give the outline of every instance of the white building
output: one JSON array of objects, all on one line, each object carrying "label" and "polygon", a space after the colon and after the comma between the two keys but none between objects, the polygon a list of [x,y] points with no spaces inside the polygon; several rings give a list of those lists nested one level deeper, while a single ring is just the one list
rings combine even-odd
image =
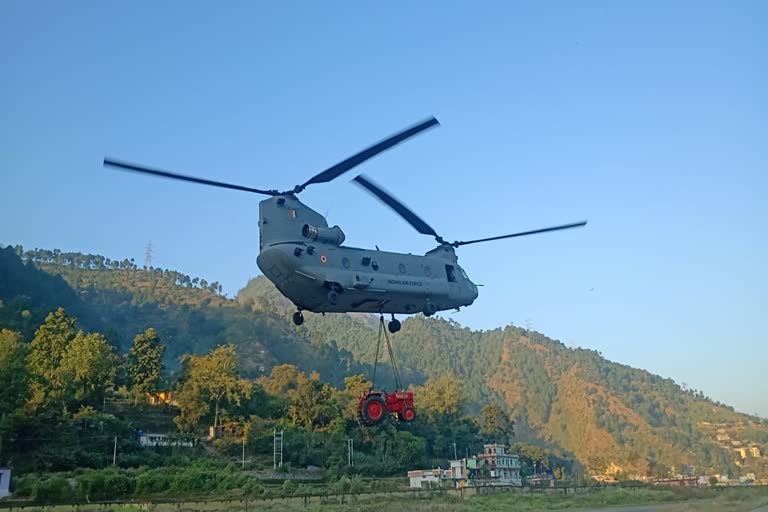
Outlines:
[{"label": "white building", "polygon": [[164,447],[184,447],[193,448],[193,442],[189,440],[180,440],[166,434],[155,434],[149,433],[145,434],[143,433],[139,435],[139,441],[142,446],[153,447],[161,446]]},{"label": "white building", "polygon": [[519,457],[514,454],[507,454],[504,444],[485,444],[483,452],[473,457],[456,460],[451,460],[449,469],[444,470],[438,469],[409,471],[410,487],[415,488],[426,487],[425,483],[430,482],[440,484],[447,479],[449,487],[459,488],[468,486],[485,485],[493,485],[522,486],[522,480],[520,476],[520,464]]},{"label": "white building", "polygon": [[424,470],[415,470],[407,472],[411,488],[422,488],[429,487],[433,485],[440,485],[445,473],[443,469],[437,468],[438,469]]},{"label": "white building", "polygon": [[484,449],[483,453],[477,455],[478,463],[479,478],[483,478],[483,473],[487,473],[490,478],[489,484],[493,485],[509,485],[522,486],[522,480],[519,472],[521,467],[518,455],[507,454],[505,445],[496,443],[484,445]]},{"label": "white building", "polygon": [[0,499],[6,497],[10,495],[10,488],[11,470],[7,468],[0,468]]}]

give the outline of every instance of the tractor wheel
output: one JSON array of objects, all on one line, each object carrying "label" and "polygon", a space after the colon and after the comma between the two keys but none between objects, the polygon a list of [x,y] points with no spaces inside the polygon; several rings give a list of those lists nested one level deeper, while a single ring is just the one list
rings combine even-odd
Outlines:
[{"label": "tractor wheel", "polygon": [[361,407],[360,414],[363,423],[367,425],[373,425],[380,422],[384,418],[386,411],[386,404],[382,397],[377,395],[370,395],[364,399]]},{"label": "tractor wheel", "polygon": [[416,415],[415,410],[413,407],[407,407],[402,411],[401,415],[401,419],[406,422],[410,422],[414,420]]}]

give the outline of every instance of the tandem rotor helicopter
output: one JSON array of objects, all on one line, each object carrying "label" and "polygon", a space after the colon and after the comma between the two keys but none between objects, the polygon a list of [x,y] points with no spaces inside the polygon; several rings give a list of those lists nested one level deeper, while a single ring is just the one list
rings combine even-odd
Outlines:
[{"label": "tandem rotor helicopter", "polygon": [[345,236],[340,226],[329,227],[324,216],[302,203],[297,197],[307,186],[329,182],[382,152],[438,124],[437,118],[432,117],[367,148],[287,191],[258,189],[183,175],[108,158],[104,158],[104,166],[206,185],[243,191],[270,196],[259,203],[260,252],[256,263],[264,274],[297,308],[292,319],[297,326],[304,322],[303,311],[322,313],[362,312],[393,315],[387,329],[393,333],[399,331],[401,325],[394,315],[421,313],[429,317],[437,312],[471,305],[478,296],[478,289],[459,265],[455,249],[466,245],[584,226],[586,221],[480,239],[449,242],[407,207],[363,175],[359,175],[353,180],[395,211],[420,233],[434,237],[438,245],[423,256],[344,246]]}]

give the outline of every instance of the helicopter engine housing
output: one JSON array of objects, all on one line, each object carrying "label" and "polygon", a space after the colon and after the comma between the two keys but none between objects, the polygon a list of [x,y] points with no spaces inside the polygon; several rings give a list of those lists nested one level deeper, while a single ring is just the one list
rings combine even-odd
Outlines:
[{"label": "helicopter engine housing", "polygon": [[332,228],[324,227],[319,227],[309,224],[305,224],[302,228],[302,236],[311,240],[323,243],[328,243],[339,247],[345,241],[345,235],[339,226],[333,226]]}]

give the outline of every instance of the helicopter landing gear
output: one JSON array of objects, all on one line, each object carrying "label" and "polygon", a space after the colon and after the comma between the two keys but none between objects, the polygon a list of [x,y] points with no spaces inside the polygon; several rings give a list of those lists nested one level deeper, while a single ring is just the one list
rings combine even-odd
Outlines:
[{"label": "helicopter landing gear", "polygon": [[303,313],[299,310],[294,313],[292,319],[295,325],[299,326],[303,324],[304,320]]},{"label": "helicopter landing gear", "polygon": [[401,322],[395,318],[393,313],[392,318],[392,319],[388,324],[388,329],[390,333],[397,333],[401,328]]},{"label": "helicopter landing gear", "polygon": [[328,296],[327,296],[329,304],[334,305],[336,305],[338,300],[338,294],[335,290],[331,290],[328,294]]}]

